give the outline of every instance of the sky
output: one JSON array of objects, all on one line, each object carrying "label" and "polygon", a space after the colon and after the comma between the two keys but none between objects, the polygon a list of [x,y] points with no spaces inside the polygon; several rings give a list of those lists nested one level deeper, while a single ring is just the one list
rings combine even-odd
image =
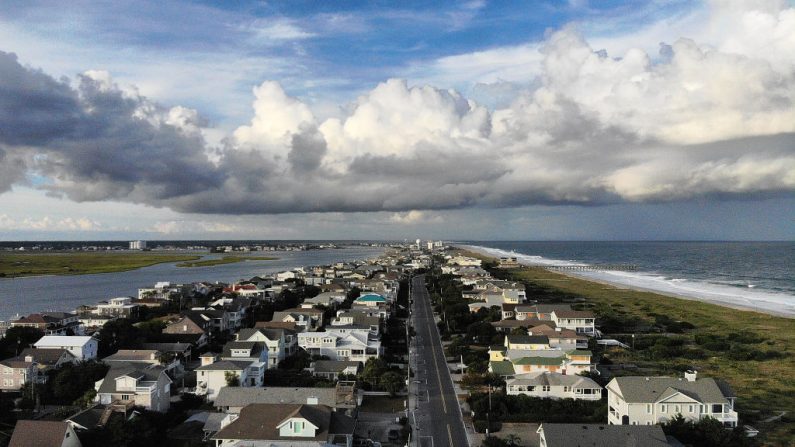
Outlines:
[{"label": "sky", "polygon": [[100,2],[5,1],[0,9],[0,240],[193,239],[412,239],[416,237],[455,240],[795,240],[795,4],[791,1],[471,1],[467,2],[155,1]]}]

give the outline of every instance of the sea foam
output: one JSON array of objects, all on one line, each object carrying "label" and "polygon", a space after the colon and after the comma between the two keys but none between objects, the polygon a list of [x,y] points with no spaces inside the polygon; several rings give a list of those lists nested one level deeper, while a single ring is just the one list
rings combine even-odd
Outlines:
[{"label": "sea foam", "polygon": [[[692,299],[702,300],[726,306],[759,311],[774,315],[795,318],[795,296],[788,294],[762,290],[749,283],[744,287],[737,287],[737,285],[719,284],[684,278],[672,278],[650,272],[634,271],[597,271],[567,271],[566,274],[607,283],[616,286],[650,291]],[[568,260],[559,260],[488,247],[471,245],[461,245],[461,247],[487,255],[497,257],[516,257],[519,263],[529,266],[586,266],[590,264]]]}]

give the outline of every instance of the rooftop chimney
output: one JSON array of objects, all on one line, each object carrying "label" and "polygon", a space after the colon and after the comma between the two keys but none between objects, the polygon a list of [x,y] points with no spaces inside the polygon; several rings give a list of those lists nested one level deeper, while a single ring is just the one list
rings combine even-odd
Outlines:
[{"label": "rooftop chimney", "polygon": [[207,352],[209,353],[202,354],[200,357],[201,362],[201,366],[204,366],[212,364],[217,360],[216,355],[213,353]]},{"label": "rooftop chimney", "polygon": [[687,370],[684,375],[685,379],[689,382],[695,382],[697,378],[697,371],[693,370]]}]

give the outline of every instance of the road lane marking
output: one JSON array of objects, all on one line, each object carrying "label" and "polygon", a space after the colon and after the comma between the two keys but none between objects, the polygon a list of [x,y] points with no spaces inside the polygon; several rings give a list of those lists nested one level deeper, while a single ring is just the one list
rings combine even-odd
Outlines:
[{"label": "road lane marking", "polygon": [[451,447],[455,447],[453,443],[452,435],[451,432],[451,428],[449,424],[447,424],[447,429],[449,440],[450,445]]}]

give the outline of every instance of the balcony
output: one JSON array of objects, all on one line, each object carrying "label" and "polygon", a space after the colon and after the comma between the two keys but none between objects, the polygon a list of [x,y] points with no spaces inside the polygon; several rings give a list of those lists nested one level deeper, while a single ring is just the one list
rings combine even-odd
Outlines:
[{"label": "balcony", "polygon": [[738,412],[730,410],[722,413],[718,413],[706,414],[716,419],[721,422],[738,422]]},{"label": "balcony", "polygon": [[155,391],[156,387],[156,383],[152,383],[151,385],[143,386],[139,386],[135,387],[135,393],[151,393]]}]

